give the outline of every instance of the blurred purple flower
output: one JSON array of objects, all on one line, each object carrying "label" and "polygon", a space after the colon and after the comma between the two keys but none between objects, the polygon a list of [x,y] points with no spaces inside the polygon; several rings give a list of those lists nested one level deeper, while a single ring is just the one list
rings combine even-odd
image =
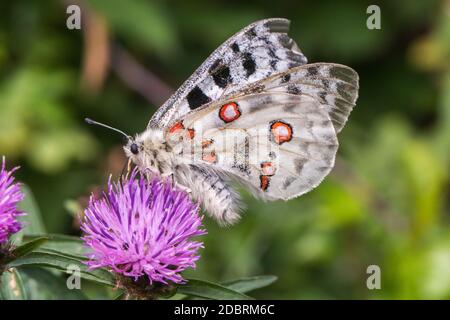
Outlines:
[{"label": "blurred purple flower", "polygon": [[0,175],[0,244],[5,244],[8,240],[10,235],[17,232],[22,228],[21,223],[16,219],[25,213],[17,209],[17,204],[24,198],[24,194],[21,191],[19,183],[14,183],[14,178],[12,174],[18,169],[18,167],[14,168],[10,171],[6,171],[6,166],[5,157],[3,157]]},{"label": "blurred purple flower", "polygon": [[87,264],[92,268],[106,267],[117,273],[134,278],[134,280],[146,275],[150,284],[154,281],[166,284],[170,281],[176,283],[186,282],[179,273],[189,267],[195,267],[195,263],[200,257],[197,253],[198,249],[203,247],[202,242],[190,240],[191,237],[202,235],[206,233],[202,226],[202,218],[198,215],[199,207],[193,203],[186,192],[176,189],[169,183],[153,178],[148,180],[135,169],[128,178],[120,183],[108,183],[108,192],[104,192],[102,198],[96,200],[92,195],[85,213],[85,218],[81,228],[85,233],[83,240],[93,251]]}]

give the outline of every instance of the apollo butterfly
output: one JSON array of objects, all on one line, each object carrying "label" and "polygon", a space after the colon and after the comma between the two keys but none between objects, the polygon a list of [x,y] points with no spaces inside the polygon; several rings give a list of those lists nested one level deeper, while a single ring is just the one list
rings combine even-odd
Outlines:
[{"label": "apollo butterfly", "polygon": [[257,197],[268,200],[289,199],[299,196],[315,188],[332,169],[338,147],[337,135],[345,124],[355,104],[358,93],[358,74],[347,66],[331,63],[319,63],[307,64],[307,60],[295,42],[288,36],[289,20],[277,18],[254,22],[223,43],[158,110],[151,119],[147,128],[143,133],[130,138],[124,148],[127,155],[142,170],[150,170],[163,176],[170,176],[176,184],[188,190],[202,205],[205,210],[221,224],[231,224],[240,217],[240,200],[232,182],[237,182],[245,186]]}]

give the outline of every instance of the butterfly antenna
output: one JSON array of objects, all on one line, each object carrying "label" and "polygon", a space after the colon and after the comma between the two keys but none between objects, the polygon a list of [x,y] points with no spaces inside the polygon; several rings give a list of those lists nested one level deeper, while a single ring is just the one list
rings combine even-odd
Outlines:
[{"label": "butterfly antenna", "polygon": [[101,126],[106,128],[117,132],[123,135],[128,139],[131,139],[131,136],[126,134],[126,133],[116,128],[110,126],[93,120],[89,118],[85,118],[85,122],[91,125],[96,125]]}]

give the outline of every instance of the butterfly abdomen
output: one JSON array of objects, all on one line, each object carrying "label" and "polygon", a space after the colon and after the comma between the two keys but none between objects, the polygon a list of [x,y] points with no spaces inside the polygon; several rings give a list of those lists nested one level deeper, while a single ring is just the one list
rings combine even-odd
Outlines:
[{"label": "butterfly abdomen", "polygon": [[241,207],[239,195],[235,191],[226,177],[218,171],[212,169],[202,164],[184,164],[179,166],[174,172],[175,181],[182,186],[186,186],[191,194],[192,198],[200,202],[204,210],[211,216],[217,220],[220,224],[225,225],[233,224],[238,220],[240,216],[239,212]]}]

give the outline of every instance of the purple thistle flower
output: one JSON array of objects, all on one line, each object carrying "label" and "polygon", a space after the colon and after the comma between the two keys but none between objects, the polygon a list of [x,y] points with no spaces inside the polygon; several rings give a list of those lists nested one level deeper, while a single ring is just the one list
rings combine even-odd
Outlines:
[{"label": "purple thistle flower", "polygon": [[17,209],[17,204],[25,197],[21,190],[19,183],[14,183],[14,178],[12,174],[19,168],[17,166],[10,171],[6,171],[5,157],[3,157],[0,175],[0,244],[6,243],[11,235],[19,231],[22,227],[21,223],[16,219],[25,213]]},{"label": "purple thistle flower", "polygon": [[153,178],[148,181],[142,173],[137,177],[138,173],[135,168],[129,178],[119,183],[108,182],[108,192],[104,192],[102,198],[96,200],[92,195],[85,213],[85,218],[81,228],[85,233],[83,240],[93,251],[87,264],[92,268],[106,267],[119,274],[129,277],[133,277],[136,282],[139,278],[146,275],[151,285],[153,281],[166,284],[170,281],[176,283],[186,282],[179,273],[189,267],[195,268],[195,263],[200,257],[197,253],[198,249],[203,247],[202,242],[189,240],[193,237],[207,233],[202,227],[202,218],[198,215],[199,207],[192,202],[186,192],[174,188],[170,183]]}]

